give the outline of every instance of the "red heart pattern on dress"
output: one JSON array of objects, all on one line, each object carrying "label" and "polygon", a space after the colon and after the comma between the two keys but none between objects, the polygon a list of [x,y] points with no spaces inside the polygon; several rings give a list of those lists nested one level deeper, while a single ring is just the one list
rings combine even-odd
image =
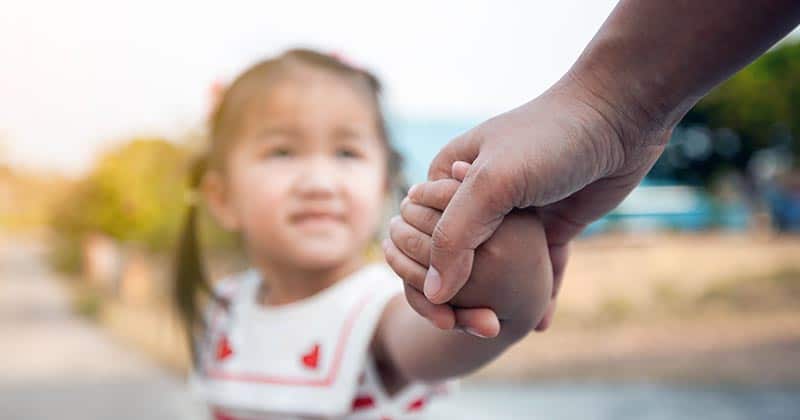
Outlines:
[{"label": "red heart pattern on dress", "polygon": [[369,395],[359,395],[353,400],[351,408],[353,411],[371,408],[375,406],[375,401],[373,397]]},{"label": "red heart pattern on dress", "polygon": [[319,359],[320,345],[315,343],[311,350],[307,353],[302,355],[301,360],[302,364],[308,368],[313,369],[317,369],[319,363]]},{"label": "red heart pattern on dress", "polygon": [[422,397],[410,403],[407,407],[407,411],[417,411],[421,410],[424,406],[426,401],[424,397]]},{"label": "red heart pattern on dress", "polygon": [[216,353],[216,357],[218,361],[222,361],[228,358],[233,355],[233,350],[230,345],[228,338],[226,336],[222,336],[219,341],[217,345]]}]

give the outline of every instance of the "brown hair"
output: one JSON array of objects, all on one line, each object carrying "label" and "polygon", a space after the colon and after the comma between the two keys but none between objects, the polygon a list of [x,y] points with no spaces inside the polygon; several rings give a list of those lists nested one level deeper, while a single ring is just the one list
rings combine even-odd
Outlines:
[{"label": "brown hair", "polygon": [[205,338],[207,327],[202,308],[203,303],[210,300],[224,308],[228,306],[227,301],[215,292],[205,271],[197,231],[198,205],[195,192],[201,183],[206,170],[224,170],[225,160],[240,127],[243,110],[251,103],[252,99],[267,94],[273,82],[291,72],[306,69],[320,70],[334,74],[351,84],[354,89],[364,93],[377,112],[376,126],[387,150],[388,187],[402,194],[405,188],[401,174],[402,157],[391,145],[380,105],[381,86],[377,78],[368,72],[350,65],[332,56],[306,49],[292,49],[277,57],[260,62],[244,72],[229,86],[218,100],[214,111],[209,118],[209,142],[207,154],[196,162],[191,171],[189,179],[191,193],[186,218],[179,241],[175,264],[173,299],[185,327],[194,365],[200,368],[198,347]]}]

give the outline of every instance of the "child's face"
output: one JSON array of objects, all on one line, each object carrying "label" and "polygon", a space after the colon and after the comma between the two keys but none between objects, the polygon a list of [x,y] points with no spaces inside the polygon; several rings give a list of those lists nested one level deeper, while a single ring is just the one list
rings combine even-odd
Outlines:
[{"label": "child's face", "polygon": [[380,220],[386,193],[387,153],[376,124],[376,111],[367,99],[339,77],[309,70],[277,82],[269,89],[269,94],[251,101],[241,119],[243,125],[226,162],[227,168],[224,180],[219,181],[218,192],[211,197],[212,210],[226,228],[240,231],[251,256],[266,262],[294,265],[310,269],[330,268],[360,257]]}]

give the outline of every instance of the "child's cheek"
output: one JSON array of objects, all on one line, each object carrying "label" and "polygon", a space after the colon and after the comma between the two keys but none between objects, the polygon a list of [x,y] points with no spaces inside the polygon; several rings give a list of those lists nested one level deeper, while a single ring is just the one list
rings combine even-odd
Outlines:
[{"label": "child's cheek", "polygon": [[276,233],[284,222],[280,219],[285,216],[289,197],[286,177],[278,173],[267,178],[256,172],[249,174],[242,186],[243,187],[239,192],[237,201],[241,212],[245,231],[250,235],[255,235],[261,237],[269,237]]},{"label": "child's cheek", "polygon": [[366,243],[379,228],[378,224],[382,217],[386,200],[386,193],[383,178],[375,175],[374,171],[363,173],[363,176],[355,178],[350,181],[350,209],[349,220],[355,235],[359,241],[366,245]]}]

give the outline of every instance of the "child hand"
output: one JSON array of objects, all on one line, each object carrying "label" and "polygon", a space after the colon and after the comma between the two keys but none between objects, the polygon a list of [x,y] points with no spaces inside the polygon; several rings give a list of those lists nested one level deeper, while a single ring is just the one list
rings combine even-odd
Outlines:
[{"label": "child hand", "polygon": [[499,321],[503,321],[504,332],[508,329],[524,335],[538,325],[544,316],[550,302],[553,283],[553,274],[543,228],[534,210],[518,210],[506,216],[498,229],[489,240],[477,248],[471,276],[465,286],[448,304],[436,305],[429,302],[421,292],[430,257],[431,236],[443,210],[452,198],[469,166],[463,162],[454,166],[454,179],[444,179],[422,183],[412,190],[401,206],[401,217],[394,218],[390,225],[390,239],[383,244],[388,264],[406,282],[406,296],[410,305],[440,328],[448,329],[457,325],[475,335],[493,337],[500,333]]}]

